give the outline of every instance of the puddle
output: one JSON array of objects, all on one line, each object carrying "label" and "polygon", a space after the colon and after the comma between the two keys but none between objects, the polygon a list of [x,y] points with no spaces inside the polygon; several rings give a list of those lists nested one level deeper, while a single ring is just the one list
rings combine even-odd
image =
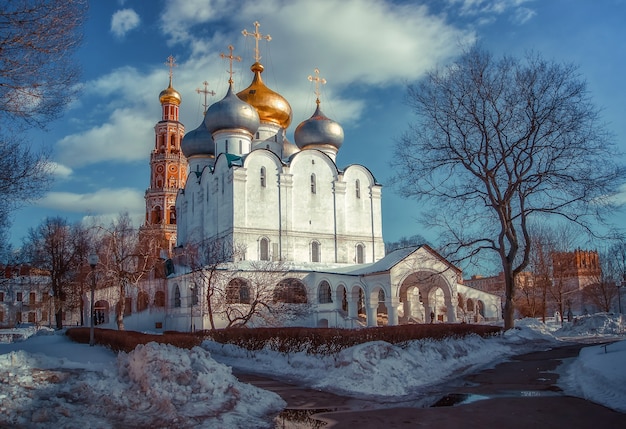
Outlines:
[{"label": "puddle", "polygon": [[542,391],[525,391],[505,392],[500,394],[486,395],[459,393],[453,393],[443,396],[430,407],[442,407],[462,405],[488,399],[510,397],[540,397],[557,396],[560,394],[556,391],[552,390]]}]

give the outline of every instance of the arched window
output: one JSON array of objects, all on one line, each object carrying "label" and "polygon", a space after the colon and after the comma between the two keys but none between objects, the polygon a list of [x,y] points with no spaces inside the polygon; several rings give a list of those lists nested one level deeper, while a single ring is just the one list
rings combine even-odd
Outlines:
[{"label": "arched window", "polygon": [[158,206],[154,208],[152,214],[152,223],[155,224],[160,224],[162,220],[162,212],[161,207]]},{"label": "arched window", "polygon": [[331,303],[332,303],[332,296],[330,284],[326,281],[325,280],[320,283],[320,284],[318,288],[318,300],[320,304]]},{"label": "arched window", "polygon": [[291,303],[296,304],[302,304],[307,303],[307,294],[305,285],[298,279],[291,278],[289,279],[284,279],[279,283],[274,291],[273,298],[275,302]]},{"label": "arched window", "polygon": [[314,240],[311,244],[311,262],[319,262],[321,261],[320,252],[321,254],[320,247],[320,243]]},{"label": "arched window", "polygon": [[154,304],[157,307],[165,307],[165,293],[162,291],[156,291],[155,295]]},{"label": "arched window", "polygon": [[172,134],[170,138],[170,145],[171,149],[174,149],[176,146],[175,134]]},{"label": "arched window", "polygon": [[260,260],[264,261],[268,261],[270,260],[269,255],[269,241],[267,238],[263,237],[260,241]]},{"label": "arched window", "polygon": [[310,179],[311,194],[316,194],[316,179],[315,174],[311,174]]},{"label": "arched window", "polygon": [[356,198],[359,199],[361,198],[361,192],[360,185],[360,181],[357,179],[355,183],[355,188]]},{"label": "arched window", "polygon": [[176,223],[176,211],[175,206],[171,206],[170,209],[170,216],[169,223],[173,225],[177,224]]},{"label": "arched window", "polygon": [[356,263],[359,264],[363,264],[364,262],[364,247],[362,244],[358,244],[356,247]]},{"label": "arched window", "polygon": [[239,278],[235,278],[230,281],[226,287],[226,304],[250,304],[250,287],[248,283],[243,279]]},{"label": "arched window", "polygon": [[175,285],[174,295],[174,299],[173,306],[176,308],[180,308],[181,306],[181,298],[180,289],[178,285]]},{"label": "arched window", "polygon": [[137,299],[137,312],[143,311],[147,309],[149,304],[149,297],[147,292],[145,291],[139,291]]},{"label": "arched window", "polygon": [[261,167],[260,174],[260,181],[261,187],[265,188],[266,186],[266,171],[265,167]]}]

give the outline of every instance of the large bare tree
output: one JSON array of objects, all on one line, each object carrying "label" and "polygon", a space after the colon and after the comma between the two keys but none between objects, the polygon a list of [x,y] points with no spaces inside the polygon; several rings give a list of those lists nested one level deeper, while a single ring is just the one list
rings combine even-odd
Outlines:
[{"label": "large bare tree", "polygon": [[7,244],[7,232],[10,226],[10,214],[21,205],[39,198],[48,190],[51,170],[47,151],[35,151],[20,135],[23,130],[30,127],[45,128],[48,123],[62,114],[64,108],[75,96],[79,88],[79,67],[73,56],[82,39],[82,24],[86,16],[87,0],[12,0],[2,2],[0,9],[0,106],[0,205],[0,258],[6,259]]},{"label": "large bare tree", "polygon": [[507,56],[497,59],[480,47],[469,48],[454,64],[430,72],[421,82],[408,86],[407,101],[418,119],[396,144],[393,164],[397,172],[396,180],[402,195],[433,204],[424,217],[425,224],[442,232],[447,256],[457,262],[489,251],[498,257],[505,279],[504,321],[506,330],[514,326],[515,277],[528,265],[531,243],[528,224],[531,219],[557,217],[575,223],[592,232],[593,224],[611,209],[609,197],[625,177],[624,167],[617,164],[619,158],[608,133],[600,122],[599,111],[592,103],[585,83],[574,66],[546,60],[531,53],[522,59]]},{"label": "large bare tree", "polygon": [[145,241],[150,237],[146,235],[142,237],[145,242],[140,242],[138,228],[134,227],[128,213],[124,212],[119,214],[117,218],[106,228],[100,227],[100,238],[97,253],[99,257],[98,270],[103,274],[102,285],[114,288],[117,292],[115,297],[117,301],[116,310],[116,322],[119,330],[124,330],[124,316],[127,309],[127,293],[130,287],[138,288],[141,280],[148,276],[153,267],[154,260],[151,256],[154,252],[153,246],[156,245],[156,239],[151,242]]}]

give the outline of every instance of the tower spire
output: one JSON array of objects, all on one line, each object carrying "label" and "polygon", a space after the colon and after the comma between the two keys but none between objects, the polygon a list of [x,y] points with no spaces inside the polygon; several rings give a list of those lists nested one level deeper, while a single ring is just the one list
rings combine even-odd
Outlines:
[{"label": "tower spire", "polygon": [[224,59],[225,58],[229,59],[230,66],[229,71],[229,76],[230,76],[228,81],[232,86],[233,82],[233,74],[235,73],[233,70],[233,61],[237,61],[240,62],[242,57],[238,56],[234,56],[233,53],[234,47],[231,45],[229,45],[228,48],[230,52],[229,55],[225,55],[224,53],[220,53],[220,57]]},{"label": "tower spire", "polygon": [[314,69],[315,76],[311,76],[311,75],[308,76],[308,80],[315,83],[316,104],[319,106],[320,102],[320,89],[319,85],[322,84],[322,85],[327,83],[326,79],[322,78],[319,76],[320,72],[318,68]]},{"label": "tower spire", "polygon": [[250,33],[245,29],[241,32],[245,37],[250,36],[254,37],[255,41],[255,62],[259,62],[261,57],[259,51],[259,40],[264,39],[268,41],[268,42],[272,40],[270,35],[262,35],[259,31],[260,24],[257,20],[253,24],[255,29],[254,33]]},{"label": "tower spire", "polygon": [[206,113],[208,105],[207,100],[207,96],[210,95],[214,96],[215,92],[211,90],[210,92],[208,89],[208,85],[209,85],[207,81],[203,81],[204,89],[196,88],[196,91],[199,95],[201,92],[204,96],[203,112],[203,116],[207,114]]}]

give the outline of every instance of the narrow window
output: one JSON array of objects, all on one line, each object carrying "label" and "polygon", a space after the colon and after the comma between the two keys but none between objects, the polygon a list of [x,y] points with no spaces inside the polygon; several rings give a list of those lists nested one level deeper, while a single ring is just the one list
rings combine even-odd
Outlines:
[{"label": "narrow window", "polygon": [[16,300],[19,302],[21,302],[23,300],[22,296],[22,292],[18,292],[16,296]]},{"label": "narrow window", "polygon": [[355,183],[356,197],[358,199],[362,198],[361,197],[360,182],[358,179],[357,179]]},{"label": "narrow window", "polygon": [[31,304],[35,304],[36,302],[36,294],[35,292],[31,292],[29,295],[29,303]]},{"label": "narrow window", "polygon": [[314,262],[320,262],[320,244],[315,241],[311,243],[311,261]]},{"label": "narrow window", "polygon": [[242,151],[242,140],[239,140],[239,153],[242,153],[243,149]]},{"label": "narrow window", "polygon": [[269,240],[266,238],[261,238],[260,243],[260,260],[265,261],[269,261]]},{"label": "narrow window", "polygon": [[225,140],[225,153],[229,153],[229,144],[228,140]]},{"label": "narrow window", "polygon": [[357,264],[363,264],[364,262],[364,247],[362,244],[358,244],[356,248],[356,260]]},{"label": "narrow window", "polygon": [[265,188],[266,186],[266,171],[265,167],[261,167],[260,173],[260,177],[261,187]]},{"label": "narrow window", "polygon": [[174,295],[174,307],[179,308],[181,307],[181,298],[180,289],[178,285],[175,286]]},{"label": "narrow window", "polygon": [[315,174],[311,174],[310,179],[311,192],[312,194],[316,194],[316,181]]}]

